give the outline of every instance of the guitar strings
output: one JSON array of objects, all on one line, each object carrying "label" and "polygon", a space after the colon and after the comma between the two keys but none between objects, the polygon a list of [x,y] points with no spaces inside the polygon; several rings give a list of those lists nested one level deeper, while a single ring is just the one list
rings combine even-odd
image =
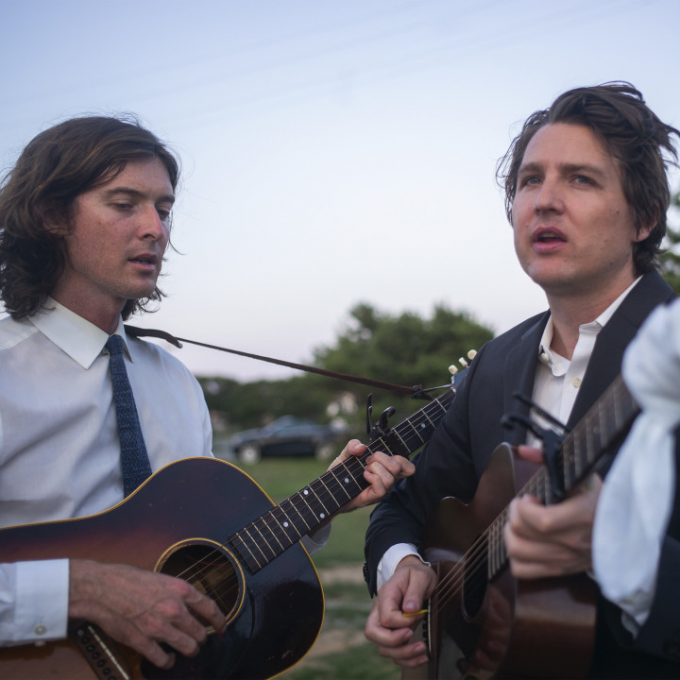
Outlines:
[{"label": "guitar strings", "polygon": [[[443,608],[454,598],[458,597],[462,590],[465,580],[478,574],[482,567],[486,567],[489,580],[493,577],[505,563],[507,558],[502,537],[502,528],[505,524],[509,510],[507,505],[496,518],[479,536],[450,571],[442,578],[437,587],[438,606]],[[541,488],[545,488],[546,482],[546,468],[541,468],[530,479],[518,495],[529,493],[538,497]],[[488,554],[491,550],[497,550],[500,554],[494,573],[490,574]]]},{"label": "guitar strings", "polygon": [[[617,438],[625,433],[639,411],[620,375],[607,390],[603,396],[586,414],[575,429],[566,437],[557,453],[557,461],[562,467],[568,490],[583,480],[592,470],[601,453],[609,449]],[[509,510],[508,505],[473,543],[463,556],[438,584],[437,590],[440,608],[446,606],[452,599],[460,594],[466,575],[476,575],[485,564],[489,581],[498,574],[507,561],[502,529],[506,523]],[[515,497],[529,494],[545,501],[550,495],[550,477],[546,467],[542,466],[530,479]],[[613,416],[614,422],[610,432],[606,429],[606,414]],[[599,441],[595,447],[587,440],[597,437]],[[585,466],[579,452],[585,450]]]},{"label": "guitar strings", "polygon": [[[190,582],[195,581],[203,582],[212,568],[216,565],[223,566],[225,562],[224,553],[219,549],[215,549],[187,568],[177,576]],[[363,474],[365,467],[365,461],[371,453],[366,452],[360,456],[348,460],[329,471],[337,489],[343,488],[337,478],[337,473],[343,472],[355,478]],[[266,516],[275,514],[285,503],[291,503],[295,511],[304,521],[303,512],[308,512],[317,517],[310,505],[301,495],[304,490],[289,498],[253,523],[266,522]],[[211,589],[212,594],[216,599],[224,600],[238,590],[238,578],[234,569],[231,575],[221,582],[218,588]],[[328,499],[335,499],[338,494],[333,494],[326,483],[324,486],[325,492],[317,495],[321,500],[323,505],[329,504]],[[226,543],[227,546],[237,543],[242,532],[247,531],[248,526],[233,535]],[[295,506],[295,499],[302,499],[305,503],[301,510]],[[272,559],[278,555],[274,549],[270,547],[273,554]],[[298,541],[291,541],[289,547]],[[305,534],[298,533],[300,538]],[[290,542],[287,537],[285,542]],[[324,476],[328,475],[328,471]]]},{"label": "guitar strings", "polygon": [[[462,571],[474,574],[487,562],[483,557],[488,550],[498,550],[499,540],[501,533],[497,526],[503,526],[507,518],[507,507],[465,554],[466,560],[462,560],[442,581],[439,586],[440,598],[444,604],[459,592],[465,573],[458,573]],[[326,504],[329,498],[337,503],[337,496],[325,481],[333,482],[336,492],[342,488],[349,500],[353,497],[339,484],[337,476],[330,473],[344,467],[346,473],[350,472],[347,464],[359,464],[361,473],[365,467],[364,462],[374,449],[387,448],[385,442],[378,439],[363,456],[349,460],[325,474],[310,486],[320,482],[324,488],[325,492],[314,494],[322,507],[331,515],[333,510],[328,511]],[[188,580],[194,578],[199,580],[204,577],[208,569],[214,568],[216,564],[225,565],[224,558],[220,550],[215,550],[178,576]],[[216,597],[225,597],[238,587],[238,580],[234,570],[229,578],[221,582],[222,590],[214,591]],[[546,487],[545,470],[540,470],[524,488],[521,493],[526,493],[534,486]],[[302,490],[268,513],[272,518],[277,511],[281,512],[284,504],[288,503],[307,524],[301,511],[295,507],[295,498],[302,498]],[[283,551],[286,549],[277,535],[267,523],[265,515],[249,525],[256,528],[259,521],[270,532]],[[258,528],[258,533],[262,536],[265,545],[272,551],[272,560],[279,554],[265,538]],[[507,560],[501,543],[501,556],[498,560],[498,568]],[[228,543],[233,545],[241,533],[248,530],[247,526],[232,537]],[[410,421],[406,421],[412,428],[420,439],[419,434]],[[290,539],[285,533],[281,536],[287,543]],[[316,516],[310,505],[305,502],[316,520]],[[270,561],[262,551],[266,564]],[[217,558],[220,562],[213,562]]]},{"label": "guitar strings", "polygon": [[[269,560],[259,547],[266,564],[280,554],[264,536],[257,525],[261,524],[274,538],[283,552],[299,540],[303,534],[292,524],[299,536],[294,542],[281,528],[281,522],[277,520],[274,526],[278,533],[268,524],[267,517],[275,518],[276,512],[288,516],[283,506],[290,506],[310,530],[327,519],[340,507],[360,493],[369,484],[362,478],[366,460],[374,451],[381,450],[393,456],[386,441],[381,437],[370,444],[364,454],[354,457],[331,469],[307,487],[242,529],[227,540],[224,545],[238,548],[237,543],[245,544],[241,534],[248,534],[250,526],[256,529],[273,555]],[[434,427],[447,408],[442,404],[452,399],[452,393],[448,391],[396,427],[392,431],[410,452],[413,444],[422,445],[425,441],[422,436],[423,428]],[[199,582],[204,585],[211,570],[229,563],[222,550],[216,548],[179,573],[177,577],[192,582]],[[221,581],[218,588],[210,589],[211,594],[222,601],[239,589],[236,571],[233,567],[231,574]],[[325,517],[319,521],[318,514],[302,495],[315,485],[323,487],[320,492],[315,492],[311,500],[316,499],[324,510]],[[348,478],[344,476],[345,486],[338,480],[341,474],[348,475],[358,488],[358,492],[351,495],[346,488]],[[433,420],[430,416],[437,408],[443,412]],[[341,489],[347,500],[341,503],[337,499]],[[296,505],[297,499],[304,502],[301,511]],[[316,525],[312,528],[305,520],[305,515]],[[246,549],[259,565],[259,562],[247,545]],[[225,547],[227,553],[231,552]]]}]

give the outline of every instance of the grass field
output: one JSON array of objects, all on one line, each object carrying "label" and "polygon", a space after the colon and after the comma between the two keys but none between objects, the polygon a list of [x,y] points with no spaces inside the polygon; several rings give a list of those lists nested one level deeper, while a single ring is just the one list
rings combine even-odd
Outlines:
[{"label": "grass field", "polygon": [[[320,575],[326,602],[326,611],[323,628],[317,642],[307,656],[297,666],[277,677],[289,680],[396,680],[401,677],[399,668],[390,661],[379,657],[374,646],[364,639],[363,630],[371,602],[362,574],[364,536],[371,510],[367,508],[335,517],[329,543],[312,558]],[[279,503],[325,472],[327,464],[311,458],[284,458],[280,459],[265,459],[253,466],[241,466],[244,471],[253,478],[274,502]]]}]

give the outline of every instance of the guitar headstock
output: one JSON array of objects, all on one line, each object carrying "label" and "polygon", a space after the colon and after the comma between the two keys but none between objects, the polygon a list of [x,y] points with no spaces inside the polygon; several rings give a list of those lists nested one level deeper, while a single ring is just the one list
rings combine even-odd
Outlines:
[{"label": "guitar headstock", "polygon": [[463,357],[458,358],[458,362],[462,368],[462,370],[455,364],[450,365],[448,369],[451,375],[451,381],[454,386],[458,386],[462,380],[466,370],[469,366],[469,362],[473,360],[476,355],[477,351],[472,349],[467,352],[467,358]]}]

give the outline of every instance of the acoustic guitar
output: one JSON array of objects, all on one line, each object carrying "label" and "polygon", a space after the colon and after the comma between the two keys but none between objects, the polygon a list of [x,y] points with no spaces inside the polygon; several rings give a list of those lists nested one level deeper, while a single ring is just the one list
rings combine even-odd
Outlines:
[{"label": "acoustic guitar", "polygon": [[76,519],[0,529],[0,554],[4,562],[66,558],[76,558],[126,564],[183,578],[217,601],[229,625],[224,635],[212,631],[197,657],[188,658],[178,654],[175,666],[167,672],[145,661],[140,655],[108,638],[97,626],[85,621],[72,621],[67,639],[39,646],[27,645],[0,649],[0,677],[11,679],[117,680],[164,679],[271,678],[297,663],[314,644],[323,622],[324,598],[317,572],[299,539],[320,526],[368,485],[363,476],[366,458],[376,451],[407,456],[427,441],[454,397],[452,388],[370,443],[366,452],[332,469],[277,506],[248,475],[229,463],[213,458],[189,458],[170,464],[153,475],[122,503],[100,514]]},{"label": "acoustic guitar", "polygon": [[[556,500],[547,467],[532,465],[515,457],[509,445],[501,445],[494,452],[482,476],[473,501],[467,505],[451,497],[441,501],[429,523],[425,540],[425,559],[433,563],[438,574],[438,585],[430,600],[422,628],[431,660],[416,673],[409,671],[404,677],[485,679],[490,678],[583,678],[590,667],[594,638],[596,585],[587,575],[535,580],[516,580],[510,573],[502,532],[507,519],[508,507],[515,496],[530,494],[548,504]],[[595,468],[604,455],[613,451],[625,436],[640,410],[619,376],[561,444],[557,454],[557,469],[566,493],[576,489]]]}]

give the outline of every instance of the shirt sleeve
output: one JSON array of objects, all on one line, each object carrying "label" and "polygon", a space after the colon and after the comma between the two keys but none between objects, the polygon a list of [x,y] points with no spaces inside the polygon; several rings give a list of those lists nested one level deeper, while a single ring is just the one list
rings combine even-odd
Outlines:
[{"label": "shirt sleeve", "polygon": [[331,523],[327,523],[327,524],[319,528],[315,531],[302,537],[301,542],[310,555],[318,551],[325,546],[329,538],[331,530]]},{"label": "shirt sleeve", "polygon": [[410,555],[414,555],[420,559],[423,564],[430,565],[423,560],[414,545],[406,543],[400,543],[392,546],[388,549],[378,563],[376,587],[379,590],[384,583],[389,580],[396,570],[396,568],[401,560]]},{"label": "shirt sleeve", "polygon": [[43,561],[22,562],[0,565],[0,646],[14,646],[65,638],[67,628],[69,580],[69,560],[47,560]]}]

